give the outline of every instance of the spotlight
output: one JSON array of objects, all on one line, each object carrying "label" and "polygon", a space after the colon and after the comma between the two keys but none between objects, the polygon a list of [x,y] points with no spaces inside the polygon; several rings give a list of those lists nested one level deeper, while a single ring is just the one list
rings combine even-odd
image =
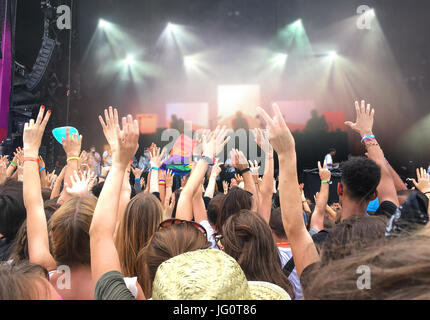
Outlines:
[{"label": "spotlight", "polygon": [[124,63],[127,66],[131,66],[135,63],[135,59],[134,56],[130,55],[129,55],[125,58]]},{"label": "spotlight", "polygon": [[103,29],[107,29],[111,27],[111,23],[107,22],[106,20],[100,19],[99,22],[99,27]]},{"label": "spotlight", "polygon": [[167,31],[170,33],[174,33],[178,30],[178,26],[169,22],[167,25]]},{"label": "spotlight", "polygon": [[274,61],[276,65],[284,65],[286,63],[288,56],[289,55],[285,54],[279,53],[280,54],[276,54],[274,58]]},{"label": "spotlight", "polygon": [[300,19],[297,20],[291,25],[295,28],[300,28],[304,25],[302,25],[302,20]]},{"label": "spotlight", "polygon": [[330,51],[328,54],[329,58],[333,60],[337,58],[338,55],[336,51]]},{"label": "spotlight", "polygon": [[196,65],[196,59],[194,57],[190,56],[184,56],[183,61],[185,66],[187,67],[191,67]]}]

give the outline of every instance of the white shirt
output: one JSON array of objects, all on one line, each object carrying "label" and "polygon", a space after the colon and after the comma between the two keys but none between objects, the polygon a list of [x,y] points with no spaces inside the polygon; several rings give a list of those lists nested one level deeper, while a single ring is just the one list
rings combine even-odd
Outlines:
[{"label": "white shirt", "polygon": [[336,169],[340,166],[333,166],[333,160],[331,154],[327,154],[325,157],[324,161],[327,165],[327,168],[330,169]]},{"label": "white shirt", "polygon": [[[297,274],[297,273],[295,266],[293,270],[290,274],[288,278],[291,282],[293,286],[293,289],[295,293],[295,300],[300,300],[303,296],[301,285],[299,278]],[[282,269],[292,257],[292,253],[291,248],[288,248],[278,247],[278,250],[281,261]]]},{"label": "white shirt", "polygon": [[210,248],[215,249],[217,249],[216,245],[216,241],[214,237],[215,232],[211,226],[209,222],[210,221],[205,220],[203,221],[201,221],[200,224],[201,225],[206,229],[207,235],[207,239],[210,244]]}]

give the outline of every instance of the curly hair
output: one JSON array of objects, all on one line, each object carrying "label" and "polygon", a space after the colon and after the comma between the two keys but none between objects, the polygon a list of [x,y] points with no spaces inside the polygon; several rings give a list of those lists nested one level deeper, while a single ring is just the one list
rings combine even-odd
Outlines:
[{"label": "curly hair", "polygon": [[369,201],[376,190],[381,178],[381,170],[380,166],[370,159],[363,157],[356,157],[343,163],[341,167],[342,175],[341,182],[346,189],[345,191],[350,198],[361,201]]}]

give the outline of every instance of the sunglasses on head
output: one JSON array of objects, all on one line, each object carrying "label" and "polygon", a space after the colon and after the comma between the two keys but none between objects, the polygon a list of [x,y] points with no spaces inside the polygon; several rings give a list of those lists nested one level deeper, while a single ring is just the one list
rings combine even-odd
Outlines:
[{"label": "sunglasses on head", "polygon": [[198,223],[193,221],[189,221],[180,219],[168,219],[162,222],[161,222],[157,229],[157,231],[163,228],[169,227],[169,226],[177,224],[181,224],[183,223],[191,225],[197,229],[205,235],[206,238],[207,234],[206,230],[203,226]]}]

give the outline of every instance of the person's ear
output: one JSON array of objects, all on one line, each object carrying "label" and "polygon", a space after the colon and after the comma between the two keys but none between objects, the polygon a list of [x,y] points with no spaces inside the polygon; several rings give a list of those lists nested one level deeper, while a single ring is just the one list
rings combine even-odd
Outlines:
[{"label": "person's ear", "polygon": [[337,192],[339,196],[343,196],[343,188],[341,183],[338,183],[337,190]]}]

